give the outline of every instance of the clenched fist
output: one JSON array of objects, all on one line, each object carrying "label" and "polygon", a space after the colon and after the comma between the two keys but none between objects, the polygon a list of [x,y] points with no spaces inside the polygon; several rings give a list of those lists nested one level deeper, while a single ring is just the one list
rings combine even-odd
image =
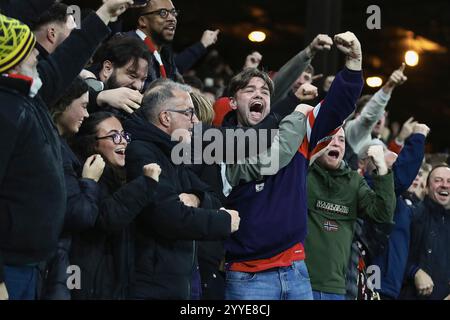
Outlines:
[{"label": "clenched fist", "polygon": [[83,167],[82,174],[82,178],[91,179],[97,182],[98,182],[102,174],[105,167],[105,163],[102,157],[99,154],[95,154],[87,158]]},{"label": "clenched fist", "polygon": [[95,12],[99,17],[107,26],[109,22],[117,21],[118,16],[119,16],[127,10],[133,4],[133,0],[103,0],[103,5]]},{"label": "clenched fist", "polygon": [[231,216],[231,233],[236,232],[239,228],[240,223],[240,219],[238,211],[229,209],[221,208],[220,209],[220,210],[225,211]]},{"label": "clenched fist", "polygon": [[159,177],[161,173],[161,169],[159,165],[155,163],[151,163],[146,165],[143,167],[143,174],[148,177],[156,181],[157,182],[159,182]]},{"label": "clenched fist", "polygon": [[310,49],[311,56],[314,55],[317,51],[330,50],[333,43],[332,39],[327,35],[325,34],[318,34],[308,46],[309,51]]},{"label": "clenched fist", "polygon": [[351,32],[347,31],[347,32],[335,35],[334,38],[334,42],[339,50],[344,53],[347,57],[346,62],[346,67],[351,70],[360,71],[362,67],[362,54],[361,45],[359,41],[355,35]]},{"label": "clenched fist", "polygon": [[200,41],[206,49],[207,48],[213,44],[214,44],[217,42],[218,36],[220,30],[218,29],[214,31],[208,30],[204,31],[204,32]]},{"label": "clenched fist", "polygon": [[302,101],[307,101],[312,100],[318,96],[318,88],[313,85],[309,83],[304,83],[299,87],[295,93],[296,97],[300,99]]},{"label": "clenched fist", "polygon": [[384,149],[382,145],[374,145],[370,146],[367,152],[368,155],[372,160],[377,168],[379,176],[387,174],[388,171],[384,153]]},{"label": "clenched fist", "polygon": [[427,137],[430,131],[430,129],[427,125],[420,123],[416,123],[414,127],[413,128],[413,133],[416,133],[424,135],[426,137]]},{"label": "clenched fist", "polygon": [[424,271],[420,268],[416,273],[414,277],[415,284],[417,292],[420,296],[427,296],[431,295],[432,291],[433,291],[434,285],[432,278]]},{"label": "clenched fist", "polygon": [[198,208],[200,205],[200,200],[197,196],[193,194],[181,193],[179,196],[180,201],[186,206]]},{"label": "clenched fist", "polygon": [[254,52],[247,56],[246,59],[244,66],[244,69],[251,68],[258,68],[259,65],[262,59],[262,55],[259,52],[255,51]]}]

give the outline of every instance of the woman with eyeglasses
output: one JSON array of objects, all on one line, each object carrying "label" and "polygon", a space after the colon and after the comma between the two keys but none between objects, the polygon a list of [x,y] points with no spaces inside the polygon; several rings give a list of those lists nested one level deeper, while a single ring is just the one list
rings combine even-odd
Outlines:
[{"label": "woman with eyeglasses", "polygon": [[98,182],[99,188],[99,193],[97,197],[98,212],[91,226],[82,232],[72,234],[72,244],[70,252],[70,261],[72,265],[77,265],[81,272],[81,290],[72,290],[72,299],[126,299],[128,295],[128,287],[132,274],[134,261],[132,224],[135,218],[143,208],[153,202],[158,181],[161,170],[157,164],[148,164],[143,167],[143,175],[125,184],[124,168],[125,164],[125,152],[131,136],[125,132],[119,119],[111,113],[105,112],[98,112],[93,114],[82,123],[78,132],[71,141],[71,146],[80,159],[91,159],[93,155],[101,156],[106,164],[102,175]]},{"label": "woman with eyeglasses", "polygon": [[[129,137],[124,132],[119,120],[109,113],[93,114],[91,119],[86,109],[88,102],[88,86],[81,78],[77,78],[59,101],[52,106],[51,112],[62,141],[62,153],[67,193],[67,205],[64,228],[57,252],[48,263],[45,274],[42,299],[68,299],[72,298],[89,299],[118,299],[126,297],[126,285],[128,281],[129,241],[128,226],[142,207],[151,202],[159,176],[160,170],[156,164],[151,164],[144,167],[144,175],[127,185],[123,186],[123,181],[120,177],[125,163],[124,156]],[[67,283],[68,276],[67,269],[69,265],[77,265],[81,272],[81,291],[74,282],[75,289],[69,291]],[[77,156],[68,145],[67,139],[76,148]],[[91,120],[85,124],[86,119]]]}]

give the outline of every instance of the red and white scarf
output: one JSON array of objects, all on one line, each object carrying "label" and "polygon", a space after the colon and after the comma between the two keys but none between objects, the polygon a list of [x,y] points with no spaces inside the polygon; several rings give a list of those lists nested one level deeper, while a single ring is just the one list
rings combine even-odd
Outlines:
[{"label": "red and white scarf", "polygon": [[142,39],[158,63],[159,64],[160,74],[162,78],[167,78],[167,76],[165,68],[161,57],[150,37],[146,36],[146,34],[140,30],[136,30],[136,34]]}]

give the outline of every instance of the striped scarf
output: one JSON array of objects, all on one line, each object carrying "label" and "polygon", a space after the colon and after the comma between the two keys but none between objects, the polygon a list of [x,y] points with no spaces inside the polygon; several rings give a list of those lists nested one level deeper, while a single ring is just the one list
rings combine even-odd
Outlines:
[{"label": "striped scarf", "polygon": [[165,79],[167,78],[167,74],[161,57],[150,37],[146,36],[145,33],[140,30],[136,30],[137,35],[143,40],[147,47],[158,63],[161,77]]}]

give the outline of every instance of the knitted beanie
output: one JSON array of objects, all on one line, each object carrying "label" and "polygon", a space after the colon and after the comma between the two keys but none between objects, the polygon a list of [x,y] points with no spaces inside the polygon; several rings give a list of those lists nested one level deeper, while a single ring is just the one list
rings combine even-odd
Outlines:
[{"label": "knitted beanie", "polygon": [[29,56],[35,45],[36,41],[35,37],[28,26],[17,20],[0,14],[0,73],[3,73],[11,69],[19,64]]}]

